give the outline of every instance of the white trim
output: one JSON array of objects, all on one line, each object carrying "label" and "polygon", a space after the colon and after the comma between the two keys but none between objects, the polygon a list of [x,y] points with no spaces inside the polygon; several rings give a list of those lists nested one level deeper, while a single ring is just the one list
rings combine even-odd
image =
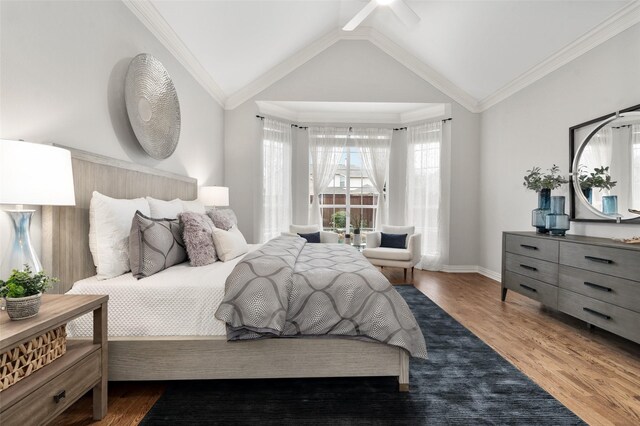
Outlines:
[{"label": "white trim", "polygon": [[483,267],[478,266],[478,273],[484,276],[494,280],[498,282],[501,282],[501,274]]},{"label": "white trim", "polygon": [[626,5],[612,15],[607,19],[577,39],[498,90],[480,101],[478,107],[480,111],[484,111],[502,101],[561,67],[594,48],[634,25],[640,22],[640,1],[635,1]]},{"label": "white trim", "polygon": [[442,271],[446,273],[477,273],[484,276],[501,283],[501,274],[480,266],[474,265],[444,265]]},{"label": "white trim", "polygon": [[224,107],[226,96],[224,92],[213,79],[207,70],[201,64],[194,55],[175,32],[149,0],[121,0],[132,12],[170,52],[185,68],[195,79],[213,98],[219,104]]},{"label": "white trim", "polygon": [[448,104],[436,104],[401,113],[365,112],[326,112],[308,111],[300,112],[292,108],[288,108],[273,101],[256,101],[259,113],[291,121],[297,123],[342,123],[359,124],[374,123],[405,124],[423,120],[444,117],[450,109]]},{"label": "white trim", "polygon": [[341,40],[362,40],[370,42],[404,66],[435,87],[446,95],[472,112],[478,112],[476,99],[472,97],[440,74],[373,28],[365,27],[360,27],[353,31],[347,32],[338,29],[334,30],[302,49],[243,88],[232,94],[228,98],[224,109],[233,109],[255,96],[331,46]]}]

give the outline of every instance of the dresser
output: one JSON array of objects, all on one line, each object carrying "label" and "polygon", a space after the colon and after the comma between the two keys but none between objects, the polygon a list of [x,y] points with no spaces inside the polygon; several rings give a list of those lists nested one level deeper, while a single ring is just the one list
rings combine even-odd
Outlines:
[{"label": "dresser", "polygon": [[592,326],[597,326],[640,344],[640,249],[637,245],[621,243],[608,239],[569,235],[562,238],[528,232],[503,232],[502,282],[502,300],[505,301],[509,290],[522,294],[547,306],[583,320]]},{"label": "dresser", "polygon": [[11,321],[5,312],[0,312],[0,354],[24,343],[50,330],[62,326],[74,318],[89,313],[93,313],[94,325],[94,339],[68,341],[65,354],[0,392],[0,422],[3,426],[41,424],[48,423],[81,397],[89,390],[93,390],[93,418],[99,420],[105,416],[107,409],[107,326],[107,310],[108,296],[90,295],[46,295],[42,295],[42,303],[39,313],[35,317],[18,321]]}]

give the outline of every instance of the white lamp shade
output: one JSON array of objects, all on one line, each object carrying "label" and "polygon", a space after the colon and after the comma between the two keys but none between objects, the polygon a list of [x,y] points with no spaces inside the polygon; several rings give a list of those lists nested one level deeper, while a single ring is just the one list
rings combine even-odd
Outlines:
[{"label": "white lamp shade", "polygon": [[229,187],[211,186],[202,186],[199,190],[199,195],[198,200],[206,206],[229,206]]},{"label": "white lamp shade", "polygon": [[75,205],[74,186],[70,151],[48,145],[8,140],[0,140],[0,204],[55,205]]}]

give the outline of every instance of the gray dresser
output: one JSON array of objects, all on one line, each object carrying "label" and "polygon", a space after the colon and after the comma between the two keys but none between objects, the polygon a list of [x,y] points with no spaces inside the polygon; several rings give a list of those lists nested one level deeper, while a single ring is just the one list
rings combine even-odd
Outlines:
[{"label": "gray dresser", "polygon": [[502,300],[505,301],[508,289],[536,300],[547,306],[558,310],[636,342],[640,344],[640,246],[615,242],[609,239],[568,235],[564,237],[555,237],[528,232],[503,232],[502,285]]}]

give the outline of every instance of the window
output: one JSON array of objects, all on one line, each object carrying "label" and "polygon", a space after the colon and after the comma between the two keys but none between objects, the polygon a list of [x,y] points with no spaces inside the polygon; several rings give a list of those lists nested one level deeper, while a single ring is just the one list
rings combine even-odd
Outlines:
[{"label": "window", "polygon": [[[335,159],[333,176],[324,190],[318,195],[323,229],[349,232],[357,226],[364,230],[373,230],[377,221],[380,194],[369,175],[363,162],[362,150],[358,145],[369,141],[382,140],[387,143],[387,149],[391,139],[391,131],[386,129],[342,129],[342,134],[335,132],[330,136],[336,140],[346,140],[345,147],[340,147]],[[314,202],[313,167],[313,155],[310,155],[310,204]],[[311,133],[312,137],[322,138],[322,128],[314,128]],[[383,186],[383,198],[387,187]],[[388,152],[385,160],[388,165]]]},{"label": "window", "polygon": [[288,227],[291,222],[291,164],[292,160],[291,133],[291,128],[288,124],[266,118],[263,121],[262,166],[263,171],[262,182],[261,242],[267,241],[277,236],[283,231],[288,231]]}]

